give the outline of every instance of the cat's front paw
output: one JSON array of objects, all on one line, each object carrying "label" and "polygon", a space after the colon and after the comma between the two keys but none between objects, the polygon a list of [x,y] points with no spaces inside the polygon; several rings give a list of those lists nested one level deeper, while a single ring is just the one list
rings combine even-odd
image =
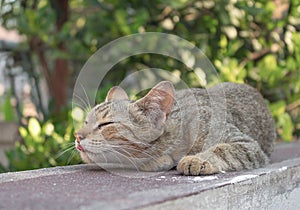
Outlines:
[{"label": "cat's front paw", "polygon": [[193,176],[202,175],[208,175],[212,174],[217,173],[217,169],[215,167],[214,168],[210,162],[202,160],[199,157],[195,156],[184,156],[179,162],[177,166],[177,170],[181,173],[185,175],[195,175]]}]

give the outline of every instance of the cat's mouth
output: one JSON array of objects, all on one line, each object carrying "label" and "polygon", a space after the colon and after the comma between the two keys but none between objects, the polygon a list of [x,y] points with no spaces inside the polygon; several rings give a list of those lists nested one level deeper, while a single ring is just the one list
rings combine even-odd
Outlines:
[{"label": "cat's mouth", "polygon": [[81,152],[84,152],[84,149],[80,144],[76,146],[76,149]]},{"label": "cat's mouth", "polygon": [[80,152],[84,152],[84,149],[82,145],[80,144],[81,140],[85,139],[84,138],[83,135],[82,135],[79,133],[75,133],[74,137],[75,135],[75,148]]},{"label": "cat's mouth", "polygon": [[76,139],[75,144],[75,148],[80,152],[84,152],[84,148],[83,147],[80,143],[80,141],[79,143]]}]

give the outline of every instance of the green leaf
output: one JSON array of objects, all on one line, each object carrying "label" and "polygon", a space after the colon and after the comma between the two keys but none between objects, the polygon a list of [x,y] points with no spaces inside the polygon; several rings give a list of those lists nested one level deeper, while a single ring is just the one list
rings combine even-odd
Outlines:
[{"label": "green leaf", "polygon": [[286,106],[286,102],[282,100],[278,101],[274,103],[270,104],[270,110],[272,114],[272,116],[278,118],[285,113]]},{"label": "green leaf", "polygon": [[115,18],[118,25],[119,28],[120,26],[121,31],[126,35],[131,34],[131,31],[129,25],[126,20],[128,17],[127,18],[127,13],[123,10],[120,9],[115,12]]},{"label": "green leaf", "polygon": [[284,141],[290,141],[292,140],[293,128],[294,128],[292,120],[289,114],[288,113],[284,113],[284,114],[280,116],[279,123],[282,128],[282,131],[281,136]]},{"label": "green leaf", "polygon": [[260,15],[264,13],[264,9],[262,8],[257,7],[253,6],[248,6],[248,5],[246,6],[243,1],[239,1],[235,4],[236,6],[236,7],[242,10],[250,15],[255,16]]},{"label": "green leaf", "polygon": [[175,9],[179,9],[185,6],[185,4],[189,2],[189,0],[175,0],[177,1],[171,0],[166,1],[164,2],[166,3],[171,6],[171,7]]},{"label": "green leaf", "polygon": [[41,128],[40,124],[36,118],[30,118],[28,124],[28,128],[29,132],[31,135],[32,136],[35,138],[39,137],[41,133]]},{"label": "green leaf", "polygon": [[27,137],[28,133],[26,129],[23,127],[19,127],[19,131],[20,135],[24,138]]},{"label": "green leaf", "polygon": [[15,118],[14,109],[11,104],[11,100],[10,102],[11,97],[6,97],[4,105],[4,120],[7,121],[15,121]]}]

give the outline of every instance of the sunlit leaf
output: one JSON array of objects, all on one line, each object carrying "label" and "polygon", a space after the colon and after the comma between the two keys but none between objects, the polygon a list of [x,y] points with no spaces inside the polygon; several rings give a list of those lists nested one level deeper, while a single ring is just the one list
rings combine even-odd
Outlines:
[{"label": "sunlit leaf", "polygon": [[54,131],[54,127],[55,128],[53,124],[49,122],[47,122],[43,127],[44,132],[46,135],[51,136]]},{"label": "sunlit leaf", "polygon": [[286,103],[282,100],[271,104],[270,107],[271,112],[274,117],[279,117],[279,116],[284,114],[285,113]]},{"label": "sunlit leaf", "polygon": [[30,134],[34,137],[39,137],[39,136],[41,133],[41,128],[40,124],[36,118],[30,118],[28,124],[28,129]]},{"label": "sunlit leaf", "polygon": [[19,131],[21,136],[24,138],[28,135],[28,134],[27,130],[23,127],[19,127]]},{"label": "sunlit leaf", "polygon": [[78,107],[74,107],[72,110],[72,111],[71,115],[74,120],[78,122],[82,122],[84,119],[85,114],[83,110]]},{"label": "sunlit leaf", "polygon": [[282,132],[281,135],[282,139],[286,141],[290,141],[292,140],[293,128],[293,124],[290,116],[286,113],[284,113],[284,114],[280,116],[279,120],[279,124],[280,124],[282,128]]}]

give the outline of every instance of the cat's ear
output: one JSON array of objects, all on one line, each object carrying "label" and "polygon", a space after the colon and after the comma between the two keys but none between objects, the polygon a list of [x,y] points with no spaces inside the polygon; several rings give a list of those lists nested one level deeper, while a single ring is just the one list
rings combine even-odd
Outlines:
[{"label": "cat's ear", "polygon": [[164,81],[159,83],[150,90],[147,95],[137,101],[136,100],[136,104],[146,111],[148,110],[159,109],[165,113],[167,117],[168,116],[174,103],[174,93],[175,91],[172,83],[168,81]]},{"label": "cat's ear", "polygon": [[129,99],[127,94],[122,88],[118,86],[115,86],[111,88],[108,93],[105,100],[107,102],[122,100],[127,100]]}]

